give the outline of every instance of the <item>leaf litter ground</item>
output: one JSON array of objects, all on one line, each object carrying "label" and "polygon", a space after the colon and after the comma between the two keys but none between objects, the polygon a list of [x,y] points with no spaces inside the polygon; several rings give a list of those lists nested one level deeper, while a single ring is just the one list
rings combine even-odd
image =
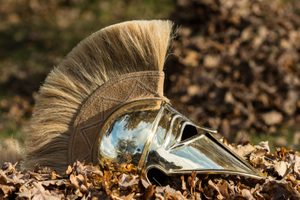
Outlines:
[{"label": "leaf litter ground", "polygon": [[117,171],[111,170],[112,166],[109,164],[101,168],[99,166],[87,165],[77,162],[67,168],[65,174],[60,175],[48,168],[37,168],[33,171],[19,170],[18,164],[6,163],[2,165],[0,172],[0,198],[31,199],[149,199],[153,198],[160,199],[300,199],[300,153],[282,148],[277,149],[275,153],[271,153],[267,142],[263,142],[253,147],[251,144],[234,146],[227,144],[231,149],[244,158],[260,173],[266,178],[259,180],[237,176],[211,175],[197,175],[196,173],[186,176],[171,177],[167,185],[152,185],[138,175],[136,168],[130,164],[122,166],[123,171]]}]

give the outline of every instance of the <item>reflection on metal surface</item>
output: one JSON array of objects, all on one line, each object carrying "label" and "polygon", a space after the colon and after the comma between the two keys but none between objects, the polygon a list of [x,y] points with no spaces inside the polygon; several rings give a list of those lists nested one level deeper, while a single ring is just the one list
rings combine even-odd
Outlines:
[{"label": "reflection on metal surface", "polygon": [[106,122],[102,130],[103,135],[100,139],[99,156],[114,163],[132,163],[138,167],[140,171],[148,172],[152,169],[157,169],[168,175],[190,173],[194,171],[198,173],[218,173],[240,175],[256,178],[260,178],[252,167],[218,141],[213,136],[213,131],[198,126],[178,112],[167,103],[162,101],[149,101],[145,102],[139,101],[127,105],[113,113]]},{"label": "reflection on metal surface", "polygon": [[139,161],[146,142],[149,136],[152,133],[151,130],[152,125],[158,113],[160,106],[157,102],[151,102],[147,104],[131,104],[114,113],[109,117],[102,130],[103,135],[100,141],[100,146],[99,153],[101,158],[107,159],[113,162],[118,163],[131,163],[137,166]]}]

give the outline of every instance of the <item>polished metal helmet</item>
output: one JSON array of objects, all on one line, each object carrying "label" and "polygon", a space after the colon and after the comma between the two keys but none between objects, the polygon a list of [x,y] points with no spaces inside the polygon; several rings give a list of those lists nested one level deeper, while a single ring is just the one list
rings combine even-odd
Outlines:
[{"label": "polished metal helmet", "polygon": [[189,174],[193,172],[199,173],[214,174],[240,175],[255,178],[260,178],[254,169],[247,163],[218,140],[214,137],[215,131],[205,128],[199,126],[177,111],[167,101],[161,100],[147,100],[132,102],[125,105],[111,114],[105,122],[101,132],[99,147],[99,154],[100,162],[105,162],[108,160],[113,163],[132,163],[145,175],[147,180],[153,183],[161,184],[165,177],[178,174]]},{"label": "polished metal helmet", "polygon": [[214,131],[198,126],[186,117],[175,110],[164,95],[164,78],[163,67],[172,29],[171,21],[151,20],[149,21],[130,21],[110,26],[100,30],[79,43],[68,55],[47,77],[37,96],[35,108],[27,130],[25,167],[32,168],[37,164],[41,166],[48,166],[60,172],[64,172],[69,164],[73,164],[77,160],[88,163],[103,164],[108,162],[116,165],[133,163],[138,169],[151,182],[158,179],[157,175],[169,175],[190,173],[194,170],[198,173],[217,173],[243,175],[256,178],[260,178],[251,166],[221,143],[214,136]]}]

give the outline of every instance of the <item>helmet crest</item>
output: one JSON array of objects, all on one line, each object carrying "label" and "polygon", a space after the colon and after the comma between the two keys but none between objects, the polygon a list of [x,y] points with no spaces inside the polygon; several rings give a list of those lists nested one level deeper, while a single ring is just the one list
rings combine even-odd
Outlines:
[{"label": "helmet crest", "polygon": [[37,164],[51,167],[62,172],[72,161],[79,160],[89,162],[95,162],[96,151],[94,144],[101,128],[101,123],[109,113],[119,106],[124,103],[143,98],[163,98],[163,67],[170,39],[173,24],[169,21],[154,20],[152,21],[131,21],[109,26],[93,34],[78,44],[66,57],[48,76],[39,91],[31,121],[27,129],[26,152],[25,167],[32,167]]}]

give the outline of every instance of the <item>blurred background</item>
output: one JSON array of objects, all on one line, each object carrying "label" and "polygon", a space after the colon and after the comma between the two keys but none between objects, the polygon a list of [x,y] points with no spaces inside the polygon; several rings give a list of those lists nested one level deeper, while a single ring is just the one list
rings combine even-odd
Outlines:
[{"label": "blurred background", "polygon": [[172,19],[178,29],[167,60],[165,70],[167,79],[165,89],[167,96],[176,107],[201,125],[216,129],[231,142],[240,143],[250,142],[256,144],[267,139],[273,148],[277,146],[286,146],[295,150],[300,150],[300,14],[300,2],[296,0],[146,0],[47,0],[0,0],[0,152],[16,145],[16,139],[22,145],[24,138],[22,130],[31,116],[35,96],[47,73],[83,38],[105,26],[126,20],[137,19]]}]

